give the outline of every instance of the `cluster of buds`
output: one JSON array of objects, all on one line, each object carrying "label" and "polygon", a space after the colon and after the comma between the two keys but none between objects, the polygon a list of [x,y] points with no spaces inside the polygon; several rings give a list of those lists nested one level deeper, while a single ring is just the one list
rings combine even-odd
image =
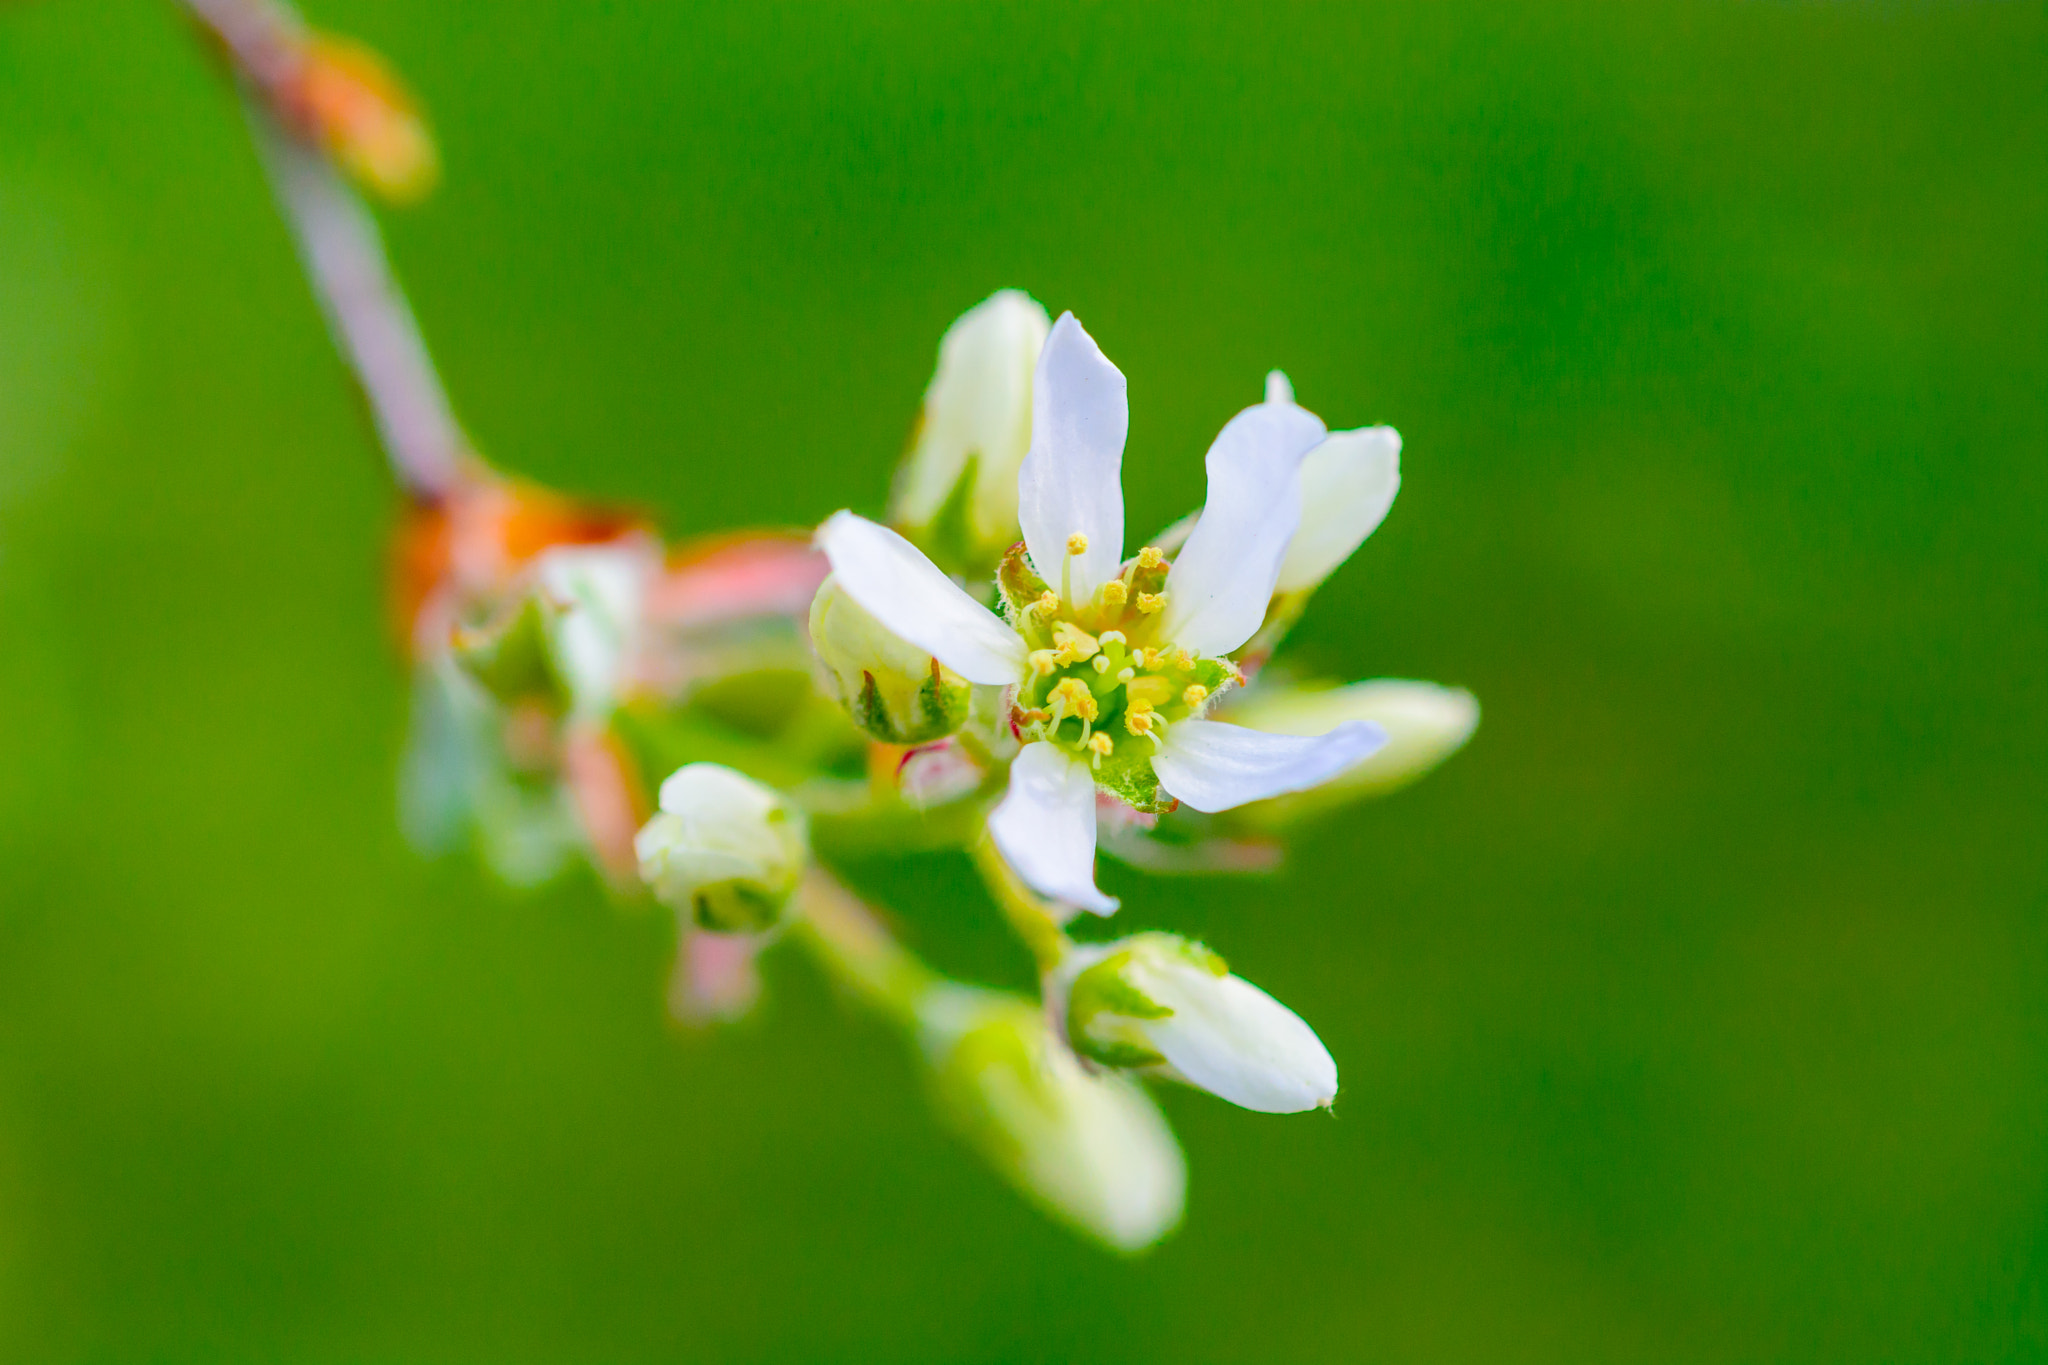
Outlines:
[{"label": "cluster of buds", "polygon": [[[1282,683],[1265,662],[1317,588],[1380,524],[1398,486],[1398,437],[1387,427],[1329,433],[1277,376],[1211,447],[1207,507],[1124,556],[1119,478],[1125,419],[1123,379],[1076,322],[1009,290],[972,309],[948,331],[885,525],[839,511],[808,538],[768,533],[666,550],[643,522],[486,478],[422,514],[406,538],[405,608],[421,676],[411,803],[424,838],[467,827],[494,868],[514,882],[556,875],[581,853],[624,898],[667,906],[678,920],[677,1013],[694,1021],[731,1017],[753,1001],[756,955],[781,943],[811,953],[904,1029],[944,1119],[1024,1194],[1064,1222],[1121,1252],[1152,1245],[1182,1217],[1185,1159],[1146,1085],[1180,1083],[1266,1114],[1326,1109],[1337,1097],[1337,1065],[1309,1025],[1202,945],[1162,930],[1091,943],[1069,936],[1076,913],[1119,909],[1096,883],[1096,850],[1146,870],[1268,867],[1302,818],[1414,779],[1465,742],[1478,718],[1469,694],[1415,682]],[[830,875],[831,857],[937,846],[966,851],[1040,969],[1038,1001],[947,980],[920,962]]]}]

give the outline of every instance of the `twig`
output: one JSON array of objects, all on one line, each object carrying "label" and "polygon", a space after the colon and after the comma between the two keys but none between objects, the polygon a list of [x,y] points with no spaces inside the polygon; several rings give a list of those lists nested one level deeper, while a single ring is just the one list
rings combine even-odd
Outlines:
[{"label": "twig", "polygon": [[240,76],[253,135],[278,201],[294,233],[303,264],[340,351],[363,392],[380,440],[397,477],[414,495],[437,499],[462,485],[474,467],[471,448],[455,416],[402,289],[393,274],[375,219],[329,158],[280,115],[289,85],[303,61],[307,33],[295,12],[266,0],[183,0],[191,12],[222,42]]}]

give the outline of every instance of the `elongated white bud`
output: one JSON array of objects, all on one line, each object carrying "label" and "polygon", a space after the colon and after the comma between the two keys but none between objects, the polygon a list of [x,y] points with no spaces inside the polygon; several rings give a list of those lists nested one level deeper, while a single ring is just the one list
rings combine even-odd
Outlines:
[{"label": "elongated white bud", "polygon": [[918,1013],[939,1108],[963,1137],[1018,1189],[1054,1216],[1122,1253],[1138,1252],[1161,1239],[1179,1223],[1184,1204],[1186,1171],[1181,1150],[1154,1103],[1138,1084],[1120,1075],[1090,1075],[1052,1033],[1040,1007],[1018,998],[956,986],[934,990]]},{"label": "elongated white bud", "polygon": [[729,768],[711,763],[695,763],[681,768],[662,783],[658,810],[634,840],[642,877],[660,902],[690,916],[699,927],[713,932],[746,933],[765,931],[781,919],[808,857],[802,815],[773,790]]},{"label": "elongated white bud", "polygon": [[900,471],[888,520],[949,570],[960,572],[986,571],[1018,537],[1018,470],[1030,445],[1032,373],[1051,326],[1045,308],[1019,290],[1003,290],[967,312],[950,327],[941,342],[938,367],[926,393],[919,428]]},{"label": "elongated white bud", "polygon": [[813,651],[829,673],[839,699],[862,729],[883,742],[902,745],[925,744],[955,732],[966,721],[971,697],[971,684],[932,657],[890,631],[828,576],[813,601],[809,621]]},{"label": "elongated white bud", "polygon": [[1318,788],[1239,808],[1232,818],[1268,827],[1363,797],[1390,791],[1418,779],[1462,746],[1476,729],[1480,707],[1470,692],[1425,682],[1385,679],[1335,686],[1261,685],[1231,698],[1223,717],[1233,723],[1276,734],[1320,735],[1349,720],[1377,722],[1389,735],[1381,749]]},{"label": "elongated white bud", "polygon": [[1311,1028],[1272,996],[1229,972],[1226,962],[1202,945],[1170,934],[1148,932],[1107,945],[1077,949],[1051,986],[1063,1006],[1069,1039],[1076,1051],[1106,1066],[1138,1069],[1184,1081],[1247,1109],[1272,1113],[1297,1112],[1330,1105],[1338,1088],[1335,1062]]}]

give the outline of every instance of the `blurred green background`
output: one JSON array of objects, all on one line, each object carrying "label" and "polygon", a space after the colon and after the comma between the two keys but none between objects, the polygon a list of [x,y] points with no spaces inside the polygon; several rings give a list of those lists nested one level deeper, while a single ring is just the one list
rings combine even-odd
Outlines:
[{"label": "blurred green background", "polygon": [[[327,0],[312,17],[386,50],[429,102],[449,168],[444,190],[388,228],[458,403],[489,454],[515,472],[652,507],[674,533],[878,508],[947,322],[1005,284],[1078,312],[1130,379],[1129,507],[1136,532],[1196,503],[1206,440],[1278,364],[1333,426],[1392,421],[1406,436],[1406,487],[1387,525],[1317,601],[1292,658],[1330,676],[1409,676],[1471,686],[1487,709],[1474,745],[1418,788],[1335,819],[1272,881],[1154,882],[1105,865],[1126,925],[1198,932],[1317,1025],[1344,1071],[1334,1117],[1267,1118],[1188,1092],[1163,1097],[1193,1163],[1189,1226],[1149,1259],[1117,1262],[1043,1222],[930,1123],[901,1045],[796,960],[774,962],[767,1015],[710,1040],[665,1023],[668,924],[616,913],[587,879],[525,898],[405,848],[392,812],[406,688],[385,619],[383,557],[396,503],[271,207],[231,96],[166,3],[41,0],[0,9],[0,791],[0,1354],[12,1360],[1819,1361],[2044,1359],[2048,1351],[2048,14],[2042,4],[704,5]],[[1022,981],[1028,969],[954,857],[863,870],[936,959],[979,980]]]}]

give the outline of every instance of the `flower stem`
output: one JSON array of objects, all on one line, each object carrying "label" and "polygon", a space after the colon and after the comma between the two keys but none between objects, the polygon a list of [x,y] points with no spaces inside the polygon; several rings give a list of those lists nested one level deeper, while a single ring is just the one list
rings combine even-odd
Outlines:
[{"label": "flower stem", "polygon": [[1041,971],[1049,971],[1063,960],[1072,943],[1062,929],[1062,920],[1050,905],[1025,886],[1001,855],[989,838],[983,837],[971,846],[970,853],[986,887],[1015,931],[1031,951]]},{"label": "flower stem", "polygon": [[279,116],[280,84],[290,78],[306,43],[305,25],[290,8],[273,0],[183,0],[189,10],[219,41],[235,65],[254,138],[277,200],[296,237],[302,262],[341,352],[367,401],[380,440],[396,476],[414,495],[432,500],[455,490],[472,476],[476,458],[455,417],[402,289],[393,272],[374,218],[328,157]]},{"label": "flower stem", "polygon": [[832,973],[880,1011],[905,1026],[916,1025],[918,1006],[941,979],[893,938],[868,907],[828,873],[815,866],[807,871],[797,893],[799,913],[794,924],[797,939],[805,944]]}]

